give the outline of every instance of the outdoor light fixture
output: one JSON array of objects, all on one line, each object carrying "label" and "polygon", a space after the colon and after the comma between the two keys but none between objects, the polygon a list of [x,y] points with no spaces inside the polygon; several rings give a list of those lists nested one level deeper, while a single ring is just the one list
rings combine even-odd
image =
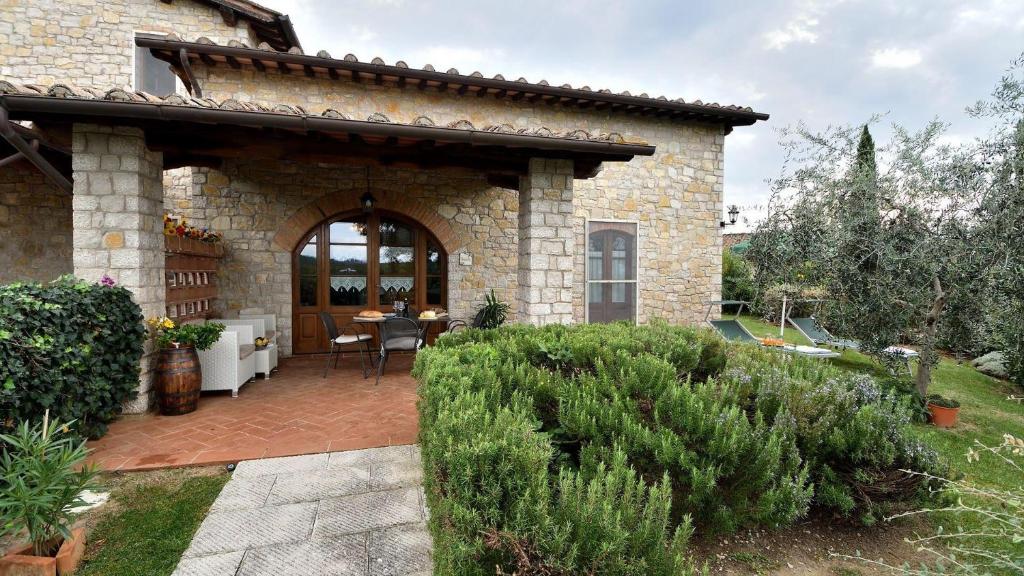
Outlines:
[{"label": "outdoor light fixture", "polygon": [[360,199],[361,205],[364,212],[368,213],[372,212],[374,206],[375,200],[374,196],[368,191],[362,195]]},{"label": "outdoor light fixture", "polygon": [[738,215],[740,211],[736,204],[730,206],[728,211],[729,219],[728,223],[724,221],[720,221],[720,227],[725,227],[728,225],[734,225],[738,219]]}]

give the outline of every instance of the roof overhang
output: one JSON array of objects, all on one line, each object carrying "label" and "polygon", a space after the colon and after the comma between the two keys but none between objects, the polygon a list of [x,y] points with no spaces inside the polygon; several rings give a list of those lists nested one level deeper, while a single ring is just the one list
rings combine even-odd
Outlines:
[{"label": "roof overhang", "polygon": [[143,128],[149,149],[164,152],[164,169],[186,166],[217,166],[226,158],[273,159],[321,163],[369,162],[375,164],[419,168],[461,167],[485,173],[498,185],[515,187],[514,178],[527,173],[529,158],[541,157],[575,160],[575,178],[590,178],[597,174],[603,161],[629,161],[635,156],[651,156],[656,147],[648,145],[453,128],[269,112],[200,107],[147,102],[132,102],[0,93],[0,106],[6,110],[11,120],[28,120],[54,134],[76,122]]},{"label": "roof overhang", "polygon": [[[226,23],[231,26],[236,26],[239,18],[248,22],[254,34],[260,41],[265,42],[275,50],[286,51],[293,48],[302,49],[289,16],[247,0],[195,0],[216,8]],[[160,0],[166,4],[171,4],[173,0]]]},{"label": "roof overhang", "polygon": [[138,37],[135,44],[150,49],[155,56],[168,62],[184,77],[191,72],[184,71],[183,55],[190,61],[201,62],[209,66],[225,65],[234,68],[249,66],[261,71],[273,67],[286,74],[322,75],[335,79],[345,79],[357,82],[392,83],[400,87],[413,86],[422,90],[451,91],[461,95],[488,96],[577,107],[720,124],[729,128],[748,125],[769,119],[769,115],[737,106],[722,106],[714,104],[692,103],[609,92],[508,80],[424,69],[413,69],[403,65],[388,65],[381,62],[366,63],[355,61],[354,57],[336,60],[323,52],[315,56],[249,47],[238,44],[220,45],[209,42],[188,42],[173,38]]}]

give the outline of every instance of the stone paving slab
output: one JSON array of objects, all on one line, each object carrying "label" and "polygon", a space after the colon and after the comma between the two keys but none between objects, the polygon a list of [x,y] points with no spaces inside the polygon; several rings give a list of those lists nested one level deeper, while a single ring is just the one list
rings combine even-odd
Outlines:
[{"label": "stone paving slab", "polygon": [[234,510],[210,513],[197,531],[189,548],[185,553],[185,557],[201,556],[248,549],[252,547],[306,540],[311,533],[317,513],[318,502],[302,502],[301,503],[270,506],[245,510]]},{"label": "stone paving slab", "polygon": [[369,471],[358,469],[337,469],[278,476],[269,496],[268,504],[314,501],[343,496],[369,492]]},{"label": "stone paving slab", "polygon": [[258,476],[293,474],[297,472],[318,471],[326,470],[329,454],[325,453],[275,458],[268,458],[238,462],[232,477],[243,478]]},{"label": "stone paving slab", "polygon": [[367,569],[366,552],[366,542],[367,538],[365,534],[356,534],[333,539],[314,539],[299,543],[253,549],[246,554],[238,571],[238,576],[365,576]]},{"label": "stone paving slab", "polygon": [[425,524],[397,526],[371,532],[368,539],[369,576],[430,576],[432,569],[430,557],[432,546],[432,541]]},{"label": "stone paving slab", "polygon": [[244,550],[222,554],[182,559],[174,573],[174,576],[206,576],[235,575],[245,553]]},{"label": "stone paving slab", "polygon": [[422,475],[419,447],[414,445],[258,460],[239,463],[233,476],[218,497],[172,576],[364,576],[377,575],[426,576],[431,573],[431,540],[426,525],[428,514],[421,485]]},{"label": "stone paving slab", "polygon": [[313,533],[315,537],[329,537],[362,532],[402,524],[424,522],[421,505],[421,489],[417,487],[385,491],[370,492],[322,501]]},{"label": "stone paving slab", "polygon": [[225,486],[211,508],[211,512],[259,508],[266,505],[269,495],[277,480],[277,476],[255,476],[257,477],[245,478],[233,477]]}]

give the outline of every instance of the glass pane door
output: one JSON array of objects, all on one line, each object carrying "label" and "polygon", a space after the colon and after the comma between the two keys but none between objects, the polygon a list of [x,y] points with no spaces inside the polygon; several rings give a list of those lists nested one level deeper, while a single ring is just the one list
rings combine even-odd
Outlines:
[{"label": "glass pane door", "polygon": [[406,300],[415,306],[416,298],[416,257],[416,237],[414,228],[396,220],[381,218],[379,226],[379,303],[381,307],[391,306],[396,300]]},{"label": "glass pane door", "polygon": [[313,235],[300,252],[298,256],[299,288],[299,307],[312,307],[317,305],[318,300],[317,295],[319,262],[317,248],[317,235]]},{"label": "glass pane door", "polygon": [[333,222],[329,228],[330,287],[329,285],[330,306],[364,306],[368,303],[369,285],[367,226],[365,221],[362,217]]}]

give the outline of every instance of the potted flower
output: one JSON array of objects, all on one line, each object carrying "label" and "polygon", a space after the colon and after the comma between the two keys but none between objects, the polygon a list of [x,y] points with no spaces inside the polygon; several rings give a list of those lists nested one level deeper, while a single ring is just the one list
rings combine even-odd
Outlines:
[{"label": "potted flower", "polygon": [[202,381],[201,367],[196,350],[208,350],[219,338],[225,327],[219,323],[200,323],[178,324],[166,317],[148,320],[160,350],[156,370],[156,385],[159,398],[160,412],[165,415],[180,415],[197,410]]},{"label": "potted flower", "polygon": [[935,426],[945,428],[951,428],[956,425],[960,409],[960,405],[958,401],[935,394],[927,397],[926,405],[931,421]]},{"label": "potted flower", "polygon": [[84,490],[92,488],[96,473],[94,467],[83,465],[88,453],[84,441],[69,432],[71,423],[50,422],[48,410],[40,426],[23,422],[10,434],[0,436],[4,453],[0,461],[0,477],[6,488],[0,498],[0,536],[27,536],[28,544],[12,550],[0,560],[0,574],[14,574],[32,576],[49,576],[72,574],[76,569],[84,552],[85,536],[83,528],[72,528],[72,508],[84,504],[80,495]]}]

